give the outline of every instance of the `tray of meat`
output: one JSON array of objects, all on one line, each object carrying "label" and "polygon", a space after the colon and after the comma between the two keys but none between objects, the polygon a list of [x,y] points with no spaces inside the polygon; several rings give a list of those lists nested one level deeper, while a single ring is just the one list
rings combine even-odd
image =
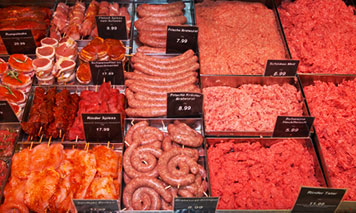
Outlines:
[{"label": "tray of meat", "polygon": [[166,119],[126,119],[125,136],[125,143],[123,161],[123,175],[122,209],[129,210],[138,210],[142,211],[153,210],[172,210],[172,202],[175,197],[201,197],[210,195],[209,183],[207,171],[205,142],[203,136],[202,126],[202,119],[186,119],[182,120]]},{"label": "tray of meat", "polygon": [[226,138],[207,138],[207,154],[209,166],[209,173],[212,195],[219,197],[218,210],[282,210],[288,210],[292,208],[297,198],[301,186],[326,187],[325,181],[311,139],[246,139],[242,138],[238,139]]},{"label": "tray of meat", "polygon": [[194,4],[190,1],[178,1],[169,3],[169,1],[140,1],[135,3],[134,30],[132,35],[133,43],[133,53],[138,52],[148,53],[152,54],[159,53],[166,53],[167,27],[169,25],[174,26],[183,25],[190,26],[195,25]]},{"label": "tray of meat", "polygon": [[129,117],[162,117],[167,115],[167,93],[178,92],[187,92],[200,93],[198,73],[199,73],[199,68],[198,57],[194,54],[193,50],[188,50],[184,53],[176,56],[166,55],[149,55],[139,52],[135,53],[131,58],[132,67],[134,72],[124,72],[125,80],[125,84],[126,88],[125,92],[128,102],[128,107],[125,111]]},{"label": "tray of meat", "polygon": [[[356,198],[356,188],[355,165],[356,156],[355,151],[356,144],[355,139],[356,126],[354,122],[356,117],[353,112],[356,107],[355,103],[356,79],[354,75],[343,76],[305,75],[300,75],[300,79],[302,84],[309,110],[311,115],[315,117],[314,125],[316,134],[315,135],[316,143],[329,186],[336,188],[347,188],[348,190],[344,198],[345,201],[351,201],[355,204]],[[354,205],[353,210],[356,210]]]},{"label": "tray of meat", "polygon": [[278,8],[281,20],[291,54],[294,59],[300,60],[298,73],[327,74],[356,74],[355,66],[354,53],[356,46],[356,41],[354,37],[356,31],[354,7],[352,1],[345,1],[352,4],[348,6],[343,0],[326,1],[320,0],[313,1],[301,0],[295,1],[282,1],[282,3]]},{"label": "tray of meat", "polygon": [[277,11],[273,0],[261,1],[214,1],[206,0],[201,3],[195,4],[196,23],[199,28],[198,43],[201,68],[201,74],[207,75],[211,74],[222,75],[263,75],[265,70],[267,60],[272,59],[286,59],[290,58],[288,48],[285,41],[283,30],[281,27]]},{"label": "tray of meat", "polygon": [[[50,20],[55,3],[54,1],[35,1],[31,0],[29,1],[1,1],[0,6],[0,19],[1,21],[0,30],[23,30],[28,29],[32,31],[32,34],[37,45],[39,45],[41,39],[47,35],[50,22]],[[4,44],[0,37],[0,55],[4,56],[8,54]]]},{"label": "tray of meat", "polygon": [[203,103],[203,109],[205,125],[204,129],[206,135],[211,136],[271,136],[276,122],[277,116],[308,116],[308,111],[298,83],[296,78],[290,77],[280,77],[240,76],[201,76],[202,91],[204,96]]},{"label": "tray of meat", "polygon": [[98,36],[98,32],[96,24],[96,16],[125,16],[126,22],[126,29],[129,36],[131,28],[131,19],[133,11],[132,4],[127,2],[127,3],[120,4],[116,2],[100,1],[93,0],[89,2],[76,1],[67,3],[63,2],[59,2],[56,6],[55,11],[52,18],[50,32],[50,37],[58,40],[62,37],[69,37],[77,41],[79,47],[83,47],[87,45],[92,39]]},{"label": "tray of meat", "polygon": [[17,151],[12,158],[11,169],[11,173],[4,190],[4,201],[0,208],[0,212],[7,212],[11,210],[16,210],[20,212],[27,212],[30,210],[34,212],[74,212],[74,207],[71,199],[110,199],[119,200],[121,191],[122,159],[122,144],[99,144],[79,143],[75,145],[65,145],[58,143],[44,143],[37,145],[19,145]]},{"label": "tray of meat", "polygon": [[3,190],[7,179],[9,174],[8,167],[9,169],[9,161],[4,159],[0,159],[0,203],[2,200],[3,194]]},{"label": "tray of meat", "polygon": [[0,125],[0,158],[2,158],[11,157],[13,153],[15,147],[16,141],[19,135],[20,129],[20,125],[18,124],[7,124],[3,123],[1,124]]},{"label": "tray of meat", "polygon": [[55,86],[51,87],[47,86],[37,86],[33,87],[29,97],[24,114],[24,118],[21,124],[22,130],[20,136],[20,143],[42,142],[42,140],[63,141],[80,141],[85,139],[82,118],[82,113],[121,113],[121,123],[124,124],[124,103],[123,86],[113,86],[109,83],[104,83],[100,86]]}]

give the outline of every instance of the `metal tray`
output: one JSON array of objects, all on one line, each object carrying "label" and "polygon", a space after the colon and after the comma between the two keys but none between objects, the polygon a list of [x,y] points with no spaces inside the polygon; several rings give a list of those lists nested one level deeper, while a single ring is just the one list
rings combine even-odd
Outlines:
[{"label": "metal tray", "polygon": [[[206,139],[207,145],[207,149],[217,143],[223,143],[232,140],[236,143],[249,143],[258,141],[265,145],[270,145],[274,143],[278,143],[278,140],[282,140],[280,139],[274,139],[268,138],[270,139],[262,138],[258,139],[248,138],[240,138],[224,137],[222,138],[208,138]],[[295,138],[295,140],[299,141],[300,143],[304,143],[305,141],[305,145],[307,148],[309,153],[313,156],[315,167],[315,176],[319,182],[321,186],[322,187],[326,187],[326,183],[325,178],[322,172],[322,169],[320,165],[318,160],[316,151],[315,150],[311,139],[310,138],[306,139]],[[288,209],[280,209],[276,210],[272,209],[261,210],[243,209],[239,210],[233,209],[226,210],[218,209],[217,213],[218,212],[270,212],[268,211],[275,212],[290,212],[290,210]],[[289,138],[292,139],[294,138]]]},{"label": "metal tray", "polygon": [[[54,0],[45,1],[31,0],[2,0],[0,3],[0,7],[19,6],[28,6],[26,7],[34,6],[45,7],[49,8],[52,12],[52,16],[56,6],[56,1]],[[0,57],[7,57],[10,55],[8,54],[0,54]],[[37,56],[34,54],[28,54],[29,57],[34,58]],[[50,34],[49,33],[50,24],[47,29],[47,31],[46,35]],[[51,21],[51,18],[50,19]]]},{"label": "metal tray", "polygon": [[[183,123],[185,123],[193,129],[198,132],[204,137],[204,135],[202,119],[189,118],[185,118],[179,119],[180,118],[164,119],[159,119],[161,118],[153,119],[134,119],[128,118],[126,119],[125,120],[125,137],[127,132],[127,131],[135,124],[141,121],[148,121],[150,127],[151,126],[157,128],[163,132],[163,133],[167,134],[167,128],[168,124],[172,123],[176,120],[178,120]],[[207,159],[207,152],[206,142],[204,138],[204,141],[201,147],[197,148],[199,151],[199,156],[198,163],[204,167],[207,172],[208,190],[207,192],[206,192],[208,196],[211,196],[210,180],[209,175],[209,171]],[[121,202],[121,207],[122,211],[129,212],[173,212],[171,211],[158,210],[152,211],[142,211],[130,210],[126,210],[123,205],[123,202]],[[121,195],[123,194],[123,190],[125,186],[124,180],[122,179]],[[125,151],[125,145],[123,149],[123,154]],[[122,168],[122,172],[124,173],[124,168]]]},{"label": "metal tray", "polygon": [[[227,86],[235,88],[245,84],[271,85],[275,84],[282,85],[286,83],[290,84],[296,87],[298,92],[301,92],[301,88],[298,82],[296,77],[275,77],[253,76],[247,76],[225,75],[204,75],[200,77],[202,88],[205,88],[215,86]],[[261,136],[259,137],[266,136],[272,136],[273,132],[259,131],[254,131],[250,132],[246,131],[219,131],[207,130],[205,127],[205,134],[208,136]],[[304,96],[302,96],[303,112],[303,116],[309,116],[309,114]],[[204,106],[203,108],[203,115],[204,113]]]},{"label": "metal tray", "polygon": [[[86,148],[87,144],[88,145],[85,141],[83,142],[79,142],[75,144],[69,143],[61,143],[64,147],[64,149],[76,149],[83,150],[85,149],[89,150],[95,146],[100,145],[111,147],[121,158],[121,160],[119,156],[119,162],[122,162],[122,155],[123,157],[122,148],[122,144],[117,143],[113,144],[103,143],[89,143],[89,146]],[[5,180],[3,186],[0,185],[1,189],[0,199],[0,203],[1,205],[4,201],[2,198],[4,189],[6,184],[9,180],[11,173],[11,167],[12,159],[8,158],[6,162],[7,162],[9,167],[8,168],[7,175]],[[21,151],[22,149],[27,148],[34,148],[38,143],[36,144],[17,144],[16,149],[16,153]],[[121,176],[122,172],[121,170],[122,168],[119,164],[118,173],[118,179],[120,186],[123,185],[120,182],[122,178]],[[121,196],[121,194],[119,194],[119,199]],[[121,187],[120,188],[120,192],[121,193]]]},{"label": "metal tray", "polygon": [[[76,94],[80,95],[81,91],[89,90],[90,91],[98,91],[100,87],[99,85],[94,86],[92,85],[87,86],[77,85],[65,85],[67,86],[62,85],[58,85],[57,87],[56,85],[57,91],[62,91],[63,89],[67,89],[71,94],[74,93],[78,93]],[[33,104],[34,93],[36,88],[40,86],[33,86],[31,89],[29,97],[27,102],[25,108],[23,119],[23,121],[27,121],[29,117],[30,110]],[[29,136],[21,129],[19,138],[18,143],[19,144],[24,144],[39,143],[39,139],[37,138],[36,140],[32,141],[29,140]],[[117,89],[122,93],[124,94],[124,86],[120,85],[112,85],[111,87],[115,89]],[[77,144],[77,142],[73,141],[68,141],[66,140],[62,142],[66,143]],[[46,92],[49,88],[55,87],[53,86],[42,86],[40,87],[45,88]],[[52,139],[53,142],[59,142],[62,140],[60,139]],[[43,141],[47,141],[44,138]]]},{"label": "metal tray", "polygon": [[8,147],[9,150],[11,154],[7,155],[4,155],[0,154],[0,160],[3,159],[5,159],[6,161],[7,158],[12,156],[14,152],[16,145],[17,141],[19,137],[20,130],[21,128],[19,123],[1,123],[0,126],[0,130],[8,130],[14,132],[16,132],[17,136],[16,135],[15,140],[12,148],[10,147]]},{"label": "metal tray", "polygon": [[[128,1],[119,1],[121,2],[117,2],[120,6],[124,5],[124,7],[127,7],[132,21],[133,17],[133,4]],[[79,51],[89,43],[92,39],[90,36],[87,36],[87,37],[76,41],[78,45],[78,49]],[[63,2],[61,3],[66,3],[66,5],[70,6],[74,6],[76,2],[77,1],[73,1],[69,0],[70,1],[59,0],[56,4],[54,10],[55,12],[58,4],[58,3]],[[132,25],[131,24],[130,32],[128,32],[128,39],[126,40],[122,40],[126,47],[127,46],[129,45],[130,33],[132,29]],[[84,1],[80,1],[85,3],[86,9],[87,9],[91,1],[86,0]],[[127,54],[129,53],[128,48],[127,50]],[[102,1],[98,1],[99,3]],[[113,3],[111,2],[109,1],[109,3]]]},{"label": "metal tray", "polygon": [[[277,29],[280,35],[281,41],[283,44],[285,51],[285,59],[292,59],[292,57],[289,49],[284,31],[282,25],[279,14],[277,9],[276,2],[273,0],[235,0],[236,1],[248,2],[255,3],[261,3],[265,5],[268,9],[273,10],[273,11],[275,17],[275,21],[277,26]],[[202,2],[205,0],[196,0],[193,2],[198,3]],[[210,76],[207,74],[202,74],[202,76]],[[195,15],[195,7],[197,6],[194,6],[194,17]],[[259,76],[264,75],[262,74],[260,75],[251,75],[254,76]],[[271,56],[270,60],[271,59],[272,60],[274,56]],[[229,1],[229,0],[223,0],[224,1]],[[230,0],[231,1],[235,1],[234,0]],[[240,75],[243,76],[245,75]]]},{"label": "metal tray", "polygon": [[[134,2],[134,12],[133,10],[134,15],[133,17],[132,24],[131,37],[131,42],[130,47],[132,47],[130,54],[132,53],[136,53],[137,51],[136,49],[142,45],[138,38],[138,34],[137,30],[134,26],[134,22],[138,20],[139,16],[138,18],[136,11],[137,6],[144,3],[147,4],[165,4],[170,3],[175,1],[163,0],[139,0]],[[184,15],[187,19],[187,21],[185,25],[189,26],[193,26],[196,24],[195,17],[195,13],[194,6],[191,1],[187,0],[181,0],[184,2],[185,6],[184,11]]]},{"label": "metal tray", "polygon": [[[318,81],[327,82],[333,83],[337,85],[343,82],[344,81],[350,80],[354,80],[356,77],[356,75],[349,75],[345,74],[331,75],[330,74],[326,75],[318,74],[320,75],[314,74],[299,74],[299,78],[301,82],[301,84],[303,88],[310,85],[314,85],[314,81]],[[326,180],[327,184],[329,187],[333,187],[333,185],[329,175],[329,173],[325,160],[321,147],[320,142],[318,137],[318,133],[315,129],[315,127],[313,127],[315,133],[313,136],[314,145],[320,159],[319,158]],[[342,202],[337,210],[337,212],[349,212],[356,211],[356,201],[342,201]],[[308,99],[306,95],[306,103]]]}]

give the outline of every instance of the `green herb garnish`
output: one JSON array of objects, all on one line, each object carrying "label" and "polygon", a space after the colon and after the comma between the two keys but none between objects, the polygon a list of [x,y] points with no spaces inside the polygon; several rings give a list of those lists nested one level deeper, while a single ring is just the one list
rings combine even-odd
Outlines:
[{"label": "green herb garnish", "polygon": [[15,78],[18,82],[22,84],[23,83],[18,77],[19,73],[11,70],[9,70],[7,74],[7,76],[10,76],[11,78]]}]

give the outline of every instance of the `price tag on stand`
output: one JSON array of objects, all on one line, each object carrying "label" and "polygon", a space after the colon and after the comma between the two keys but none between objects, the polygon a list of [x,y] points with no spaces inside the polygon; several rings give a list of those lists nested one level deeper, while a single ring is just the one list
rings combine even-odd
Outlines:
[{"label": "price tag on stand", "polygon": [[105,39],[108,38],[122,40],[128,40],[127,35],[126,20],[125,16],[96,16],[96,21],[97,25],[98,33],[99,36]]},{"label": "price tag on stand", "polygon": [[339,205],[347,189],[318,188],[308,187],[301,187],[301,189],[296,202],[291,212],[334,212]]},{"label": "price tag on stand", "polygon": [[17,117],[12,108],[7,101],[2,100],[1,102],[0,100],[0,121],[1,123],[10,122],[19,122],[19,121]]},{"label": "price tag on stand", "polygon": [[91,142],[106,142],[108,141],[116,143],[122,142],[121,121],[121,114],[82,114],[83,123],[85,134],[86,141]]},{"label": "price tag on stand", "polygon": [[124,83],[123,65],[122,61],[91,61],[90,63],[90,67],[93,83],[96,85],[100,85],[104,82],[106,82],[110,81],[112,85],[123,85]]},{"label": "price tag on stand", "polygon": [[265,71],[264,76],[283,77],[288,77],[292,76],[292,77],[296,75],[299,63],[299,60],[267,60],[266,68]]},{"label": "price tag on stand", "polygon": [[106,212],[104,213],[113,212],[117,212],[119,211],[118,202],[117,200],[85,200],[73,199],[73,202],[75,207],[78,212],[78,213],[82,213],[86,212],[90,213],[91,212]]},{"label": "price tag on stand", "polygon": [[167,54],[172,53],[183,53],[191,48],[193,51],[197,51],[198,27],[194,26],[168,26],[167,29],[167,35],[166,52]]},{"label": "price tag on stand", "polygon": [[277,119],[273,133],[273,137],[308,137],[314,120],[314,117],[303,117],[283,116],[278,116]]},{"label": "price tag on stand", "polygon": [[10,30],[6,31],[0,31],[0,35],[2,39],[7,51],[9,55],[17,53],[26,54],[35,54],[36,48],[36,46],[31,30]]},{"label": "price tag on stand", "polygon": [[167,96],[167,117],[175,118],[178,117],[201,117],[202,115],[202,109],[203,95],[199,93],[168,93]]},{"label": "price tag on stand", "polygon": [[212,213],[216,212],[216,210],[219,198],[217,197],[203,197],[201,198],[174,198],[174,212],[177,213]]}]

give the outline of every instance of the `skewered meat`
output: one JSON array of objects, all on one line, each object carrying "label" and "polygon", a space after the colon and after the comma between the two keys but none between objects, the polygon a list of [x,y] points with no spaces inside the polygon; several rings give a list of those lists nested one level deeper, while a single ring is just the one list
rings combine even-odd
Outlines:
[{"label": "skewered meat", "polygon": [[78,95],[74,94],[71,94],[65,89],[58,93],[56,92],[56,88],[54,87],[48,90],[46,95],[44,89],[38,86],[35,90],[35,95],[32,107],[31,108],[29,118],[27,122],[23,121],[21,125],[24,131],[30,136],[36,137],[40,135],[45,135],[46,138],[52,137],[53,138],[62,137],[67,134],[68,129],[74,121],[74,116],[77,110],[79,99]]}]

